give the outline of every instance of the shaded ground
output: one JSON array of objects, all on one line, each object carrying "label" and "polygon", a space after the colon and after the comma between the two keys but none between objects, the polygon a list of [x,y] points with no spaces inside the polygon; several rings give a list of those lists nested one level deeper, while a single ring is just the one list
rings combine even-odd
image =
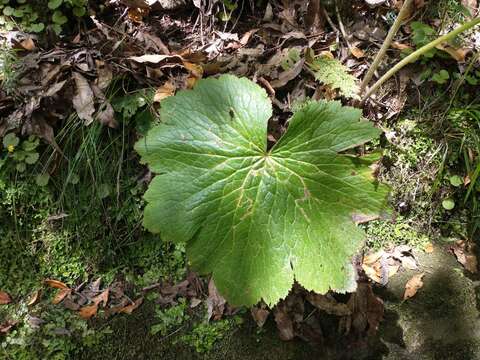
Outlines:
[{"label": "shaded ground", "polygon": [[[130,316],[118,316],[107,322],[114,332],[107,342],[92,351],[83,354],[82,360],[109,359],[115,360],[160,359],[308,359],[314,357],[318,359],[387,359],[391,360],[408,359],[448,359],[457,360],[480,359],[480,322],[477,301],[479,292],[478,283],[465,275],[464,270],[456,261],[454,257],[440,246],[436,246],[433,253],[429,254],[419,251],[414,253],[420,265],[419,271],[404,271],[391,278],[389,284],[384,288],[375,288],[376,293],[385,301],[385,316],[376,337],[370,341],[368,349],[353,347],[346,352],[338,348],[338,344],[326,344],[325,349],[315,348],[299,340],[284,342],[279,339],[273,320],[269,320],[263,330],[259,331],[248,313],[244,317],[244,324],[230,333],[222,340],[216,344],[212,352],[205,354],[197,354],[193,348],[179,343],[175,344],[175,336],[164,337],[150,334],[150,328],[153,322],[153,305],[149,302]],[[403,301],[403,295],[406,283],[415,273],[424,272],[424,285],[413,298]],[[337,347],[337,351],[330,350]]]}]

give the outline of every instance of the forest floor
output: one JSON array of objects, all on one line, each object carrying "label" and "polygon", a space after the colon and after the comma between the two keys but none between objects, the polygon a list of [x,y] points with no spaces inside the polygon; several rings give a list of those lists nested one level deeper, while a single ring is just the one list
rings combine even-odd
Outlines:
[{"label": "forest floor", "polygon": [[[362,154],[382,149],[383,155],[376,168],[376,178],[391,188],[389,202],[393,215],[360,225],[366,232],[366,245],[354,260],[359,275],[358,290],[353,294],[312,294],[296,284],[288,298],[271,310],[263,302],[250,309],[230,307],[208,276],[199,276],[189,268],[184,245],[166,242],[142,228],[145,192],[153,175],[140,161],[133,144],[158,122],[159,102],[181,90],[190,89],[203,78],[228,73],[252,79],[267,91],[274,108],[268,131],[269,146],[277,142],[288,126],[287,120],[298,105],[309,99],[341,100],[344,105],[358,105],[354,92],[382,43],[403,1],[381,1],[373,7],[372,1],[322,1],[318,9],[304,1],[157,1],[177,8],[166,10],[159,5],[143,6],[143,1],[111,1],[86,4],[87,16],[76,18],[64,1],[65,22],[57,16],[43,33],[24,32],[19,18],[4,9],[1,52],[0,137],[3,146],[0,158],[0,359],[305,359],[313,357],[332,359],[480,359],[480,293],[477,260],[479,222],[480,126],[480,33],[477,28],[436,49],[399,72],[365,104],[362,115],[383,131],[381,138],[358,149]],[[434,2],[416,1],[374,79],[407,54],[478,14],[478,2],[441,0]],[[327,74],[309,63],[318,60],[332,65]]]}]

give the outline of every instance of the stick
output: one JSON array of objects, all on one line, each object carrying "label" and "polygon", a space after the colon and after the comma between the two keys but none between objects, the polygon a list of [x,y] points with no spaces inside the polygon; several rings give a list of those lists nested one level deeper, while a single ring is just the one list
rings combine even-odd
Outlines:
[{"label": "stick", "polygon": [[408,10],[413,0],[406,0],[403,5],[394,23],[390,29],[380,49],[375,57],[373,62],[370,67],[362,82],[360,86],[359,93],[360,97],[363,94],[366,87],[371,80],[375,72],[378,68],[381,62],[390,46],[404,19],[408,13]]}]

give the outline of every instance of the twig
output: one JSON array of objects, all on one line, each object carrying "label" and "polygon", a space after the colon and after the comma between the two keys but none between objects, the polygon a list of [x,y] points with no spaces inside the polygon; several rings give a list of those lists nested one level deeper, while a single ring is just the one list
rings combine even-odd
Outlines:
[{"label": "twig", "polygon": [[379,87],[394,75],[401,69],[408,64],[415,61],[422,55],[434,48],[438,45],[451,39],[462,32],[471,28],[475,26],[480,23],[480,17],[470,21],[466,23],[454,30],[440,37],[426,45],[415,51],[406,57],[398,63],[388,71],[378,80],[373,85],[362,99],[362,106],[370,96],[377,91]]},{"label": "twig", "polygon": [[362,82],[360,86],[359,93],[360,97],[364,92],[366,87],[371,80],[375,72],[378,68],[380,64],[392,42],[394,37],[398,31],[403,21],[406,16],[413,0],[406,0],[403,5],[394,23],[390,29],[380,49],[375,57],[373,62],[370,67]]},{"label": "twig", "polygon": [[336,0],[335,3],[335,10],[337,18],[339,25],[340,31],[346,43],[349,50],[352,48],[347,36],[343,23],[341,19],[340,12]]}]

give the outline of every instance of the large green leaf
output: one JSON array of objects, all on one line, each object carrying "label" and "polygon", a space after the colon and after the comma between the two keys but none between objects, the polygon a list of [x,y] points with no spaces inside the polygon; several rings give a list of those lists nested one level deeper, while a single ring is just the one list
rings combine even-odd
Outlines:
[{"label": "large green leaf", "polygon": [[387,188],[375,183],[369,168],[374,159],[338,154],[378,136],[380,132],[366,121],[360,121],[360,111],[334,102],[313,102],[306,105],[291,118],[287,132],[271,150],[267,150],[267,122],[272,113],[271,104],[264,90],[249,80],[226,75],[219,78],[199,81],[194,90],[179,92],[176,96],[165,99],[161,105],[161,124],[150,130],[147,136],[136,144],[136,149],[153,172],[157,173],[145,195],[148,204],[144,216],[144,226],[168,240],[187,242],[187,253],[194,268],[203,273],[212,273],[217,287],[232,304],[252,305],[261,299],[271,305],[287,295],[295,279],[308,289],[323,293],[329,290],[348,291],[356,288],[350,258],[360,247],[364,236],[354,223],[376,216],[384,210]]}]

